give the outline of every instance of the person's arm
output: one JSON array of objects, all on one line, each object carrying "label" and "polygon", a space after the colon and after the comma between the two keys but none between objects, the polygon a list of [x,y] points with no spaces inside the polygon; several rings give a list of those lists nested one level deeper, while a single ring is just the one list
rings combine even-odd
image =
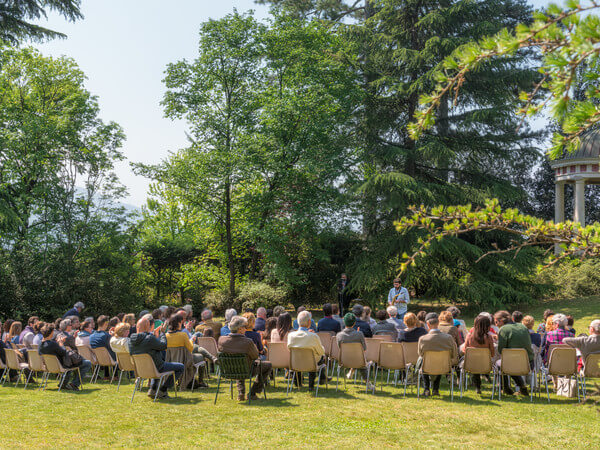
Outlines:
[{"label": "person's arm", "polygon": [[166,336],[164,333],[160,333],[158,337],[151,335],[150,336],[150,343],[151,349],[160,351],[168,349],[167,348],[167,341]]},{"label": "person's arm", "polygon": [[393,289],[390,289],[389,293],[388,294],[388,303],[389,305],[393,305]]},{"label": "person's arm", "polygon": [[571,337],[567,337],[563,339],[563,343],[570,346],[571,347],[581,350],[583,342],[583,339],[579,338]]},{"label": "person's arm", "polygon": [[488,347],[490,351],[490,354],[492,358],[495,356],[495,349],[493,340],[491,337],[487,336]]},{"label": "person's arm", "polygon": [[191,352],[193,352],[194,346],[192,340],[185,335],[181,337],[183,338],[185,348],[189,350]]},{"label": "person's arm", "polygon": [[498,343],[497,348],[498,354],[502,355],[502,351],[505,347],[507,343],[506,336],[505,337],[506,332],[501,329],[500,329],[498,333]]},{"label": "person's arm", "polygon": [[410,301],[410,297],[407,289],[403,287],[402,292],[402,293],[401,297],[404,303],[408,304]]},{"label": "person's arm", "polygon": [[458,354],[458,349],[455,341],[453,339],[452,344],[453,342],[451,353],[451,357],[452,363],[453,365],[457,365],[459,361]]}]

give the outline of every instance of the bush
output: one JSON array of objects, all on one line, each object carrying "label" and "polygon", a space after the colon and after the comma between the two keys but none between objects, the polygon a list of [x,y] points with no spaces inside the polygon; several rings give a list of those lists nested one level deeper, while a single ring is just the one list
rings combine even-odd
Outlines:
[{"label": "bush", "polygon": [[545,270],[540,273],[539,278],[544,282],[555,285],[554,296],[562,298],[571,298],[583,296],[600,295],[600,260],[596,259],[589,259],[587,260],[568,260]]},{"label": "bush", "polygon": [[236,308],[238,307],[232,299],[231,299],[227,290],[216,289],[206,294],[204,305],[205,307],[210,309],[216,314],[223,314],[225,310],[232,307]]},{"label": "bush", "polygon": [[241,305],[241,310],[250,309],[256,310],[258,307],[262,306],[266,308],[273,308],[278,305],[284,305],[287,303],[285,290],[279,287],[275,287],[263,282],[250,282],[242,286],[235,303]]}]

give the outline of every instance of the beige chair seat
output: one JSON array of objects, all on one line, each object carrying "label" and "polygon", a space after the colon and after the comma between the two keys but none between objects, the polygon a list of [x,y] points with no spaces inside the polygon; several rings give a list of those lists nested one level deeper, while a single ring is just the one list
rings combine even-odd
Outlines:
[{"label": "beige chair seat", "polygon": [[133,360],[137,377],[131,400],[133,402],[136,390],[145,379],[151,380],[158,379],[159,381],[154,399],[156,401],[161,386],[165,378],[172,375],[174,382],[174,388],[175,396],[177,396],[176,380],[174,371],[159,372],[152,358],[149,354],[138,354],[131,356]]}]

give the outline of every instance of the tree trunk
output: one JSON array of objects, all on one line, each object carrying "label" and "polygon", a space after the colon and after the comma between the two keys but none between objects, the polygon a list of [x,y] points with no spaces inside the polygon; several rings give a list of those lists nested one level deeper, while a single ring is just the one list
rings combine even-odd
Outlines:
[{"label": "tree trunk", "polygon": [[232,299],[235,295],[235,268],[233,251],[232,246],[231,212],[231,186],[228,180],[225,185],[225,197],[224,201],[225,205],[225,236],[229,275],[229,292]]}]

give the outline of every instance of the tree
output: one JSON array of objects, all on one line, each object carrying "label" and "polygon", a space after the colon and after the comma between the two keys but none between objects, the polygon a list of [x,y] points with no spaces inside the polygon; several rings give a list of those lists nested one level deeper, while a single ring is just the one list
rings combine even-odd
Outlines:
[{"label": "tree", "polygon": [[32,20],[37,20],[47,17],[47,11],[55,11],[70,21],[75,21],[83,18],[80,9],[81,0],[8,0],[0,2],[0,43],[3,41],[13,45],[25,40],[30,40],[39,41],[56,38],[65,38],[66,36],[62,33],[45,28],[30,22]]}]

